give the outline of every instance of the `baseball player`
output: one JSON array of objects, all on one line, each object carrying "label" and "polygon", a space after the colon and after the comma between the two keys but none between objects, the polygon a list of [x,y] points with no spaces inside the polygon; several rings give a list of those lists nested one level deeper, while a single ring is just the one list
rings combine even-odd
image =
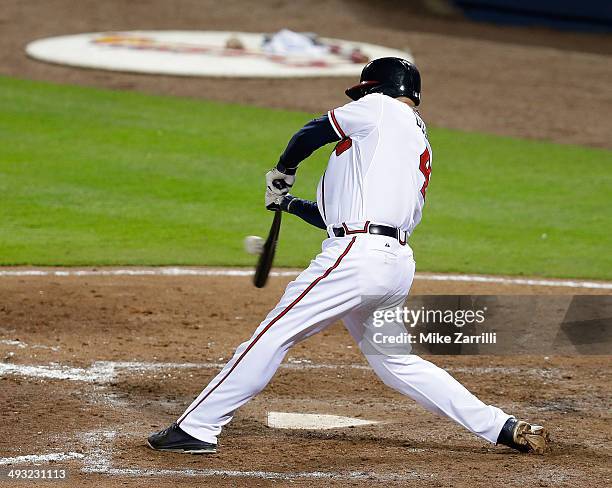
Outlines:
[{"label": "baseball player", "polygon": [[[345,91],[353,101],[308,123],[293,136],[275,168],[266,174],[266,207],[271,210],[282,209],[328,232],[321,252],[301,274],[289,284],[278,304],[261,323],[250,339],[240,345],[231,359],[173,425],[148,437],[148,445],[155,450],[196,454],[217,452],[217,438],[234,413],[267,385],[291,347],[340,319],[363,352],[373,370],[385,384],[410,397],[432,412],[448,417],[489,442],[504,444],[520,451],[542,453],[547,444],[547,434],[543,428],[517,419],[496,407],[483,403],[445,371],[414,354],[397,354],[377,348],[368,332],[374,312],[402,306],[412,284],[415,268],[412,251],[407,241],[421,219],[432,169],[432,153],[424,123],[416,109],[420,102],[421,78],[415,65],[401,58],[380,58],[364,66],[359,84]],[[316,203],[289,195],[299,163],[320,147],[336,142],[318,186]]]}]

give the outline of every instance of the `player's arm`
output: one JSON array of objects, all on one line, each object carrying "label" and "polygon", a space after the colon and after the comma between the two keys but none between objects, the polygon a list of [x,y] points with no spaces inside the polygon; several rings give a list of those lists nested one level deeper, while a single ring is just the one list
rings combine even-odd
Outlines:
[{"label": "player's arm", "polygon": [[367,136],[377,125],[382,109],[382,102],[380,98],[372,97],[366,97],[337,108],[318,118],[312,120],[298,131],[291,139],[275,167],[266,176],[268,189],[278,195],[283,195],[288,193],[295,179],[295,175],[299,164],[316,150],[329,143],[338,141],[349,137],[358,139]]},{"label": "player's arm", "polygon": [[327,115],[312,120],[293,135],[283,153],[280,157],[276,169],[282,173],[295,176],[299,163],[309,157],[313,152],[326,144],[340,140]]},{"label": "player's arm", "polygon": [[316,202],[307,200],[301,199],[289,194],[283,196],[279,204],[280,209],[284,211],[297,216],[306,222],[321,229],[326,229],[326,225],[320,213]]},{"label": "player's arm", "polygon": [[309,122],[292,137],[276,166],[266,174],[266,207],[270,210],[278,210],[280,198],[288,193],[293,185],[298,165],[320,147],[340,139],[327,116],[325,115]]}]

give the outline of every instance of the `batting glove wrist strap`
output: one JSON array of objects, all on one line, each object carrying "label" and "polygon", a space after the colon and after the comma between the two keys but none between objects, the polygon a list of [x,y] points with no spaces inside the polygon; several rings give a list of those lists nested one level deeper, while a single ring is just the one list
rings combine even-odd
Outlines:
[{"label": "batting glove wrist strap", "polygon": [[290,212],[290,207],[291,203],[297,198],[290,194],[286,194],[283,198],[280,203],[280,209],[286,212]]}]

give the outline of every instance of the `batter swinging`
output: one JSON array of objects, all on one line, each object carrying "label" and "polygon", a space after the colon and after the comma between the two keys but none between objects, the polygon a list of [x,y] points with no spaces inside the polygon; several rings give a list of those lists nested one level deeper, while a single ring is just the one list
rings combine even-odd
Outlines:
[{"label": "batter swinging", "polygon": [[[543,453],[548,437],[543,428],[514,418],[496,407],[483,403],[445,371],[413,354],[390,354],[374,349],[366,334],[375,311],[401,306],[411,287],[415,270],[413,255],[407,240],[420,221],[430,179],[432,156],[425,125],[415,108],[420,102],[421,79],[417,68],[408,61],[397,58],[380,58],[364,66],[359,84],[345,91],[353,101],[310,122],[293,136],[276,167],[267,173],[266,206],[269,210],[283,209],[326,231],[329,237],[322,243],[322,251],[296,279],[288,285],[280,301],[259,326],[251,338],[239,346],[231,359],[173,425],[147,438],[149,446],[158,450],[197,454],[217,452],[217,438],[234,413],[267,385],[291,347],[340,319],[364,353],[371,367],[385,384],[410,397],[429,410],[448,417],[491,443],[501,443],[521,451]],[[318,186],[316,203],[296,198],[288,193],[294,182],[298,164],[318,148],[333,141],[337,143]]]}]

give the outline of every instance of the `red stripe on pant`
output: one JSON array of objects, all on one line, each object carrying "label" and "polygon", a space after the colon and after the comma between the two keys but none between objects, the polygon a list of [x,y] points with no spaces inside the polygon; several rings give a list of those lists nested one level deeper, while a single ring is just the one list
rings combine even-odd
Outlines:
[{"label": "red stripe on pant", "polygon": [[332,266],[325,271],[323,275],[314,280],[303,292],[265,327],[249,345],[226,374],[192,409],[187,412],[178,420],[177,425],[180,425],[182,421],[204,402],[209,395],[213,392],[226,380],[236,367],[249,351],[268,330],[279,320],[284,316],[318,284],[322,280],[328,276],[340,263],[344,257],[348,254],[357,237],[353,237],[347,247]]}]

